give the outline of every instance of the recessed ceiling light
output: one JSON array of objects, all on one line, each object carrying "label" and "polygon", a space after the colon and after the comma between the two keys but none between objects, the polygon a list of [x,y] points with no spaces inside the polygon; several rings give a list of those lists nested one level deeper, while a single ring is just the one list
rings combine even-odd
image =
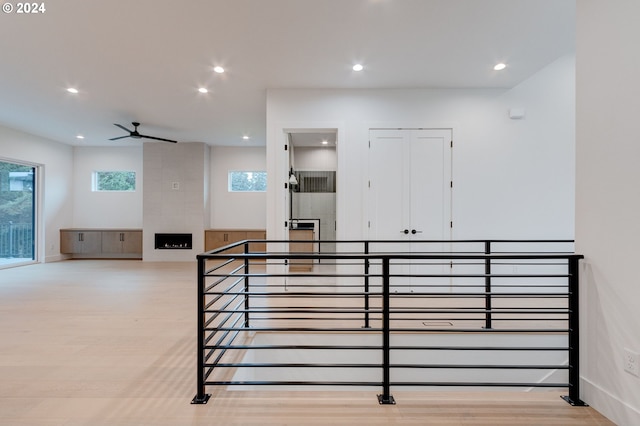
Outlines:
[{"label": "recessed ceiling light", "polygon": [[199,92],[205,94],[203,93],[208,93],[208,89],[203,87],[200,87],[198,90]]},{"label": "recessed ceiling light", "polygon": [[83,135],[80,134],[76,136],[76,138],[81,140],[85,138]]},{"label": "recessed ceiling light", "polygon": [[216,66],[213,68],[214,72],[219,73],[224,73],[225,71],[223,67],[219,66]]},{"label": "recessed ceiling light", "polygon": [[78,89],[71,87],[70,87],[66,89],[69,93],[76,94],[80,93],[79,92]]},{"label": "recessed ceiling light", "polygon": [[356,64],[351,68],[355,71],[362,71],[364,67],[362,67],[364,66],[360,64]]},{"label": "recessed ceiling light", "polygon": [[494,70],[498,71],[503,70],[506,68],[506,64],[502,63],[499,63],[494,66]]},{"label": "recessed ceiling light", "polygon": [[244,140],[249,140],[250,138],[249,136],[245,135],[241,138]]}]

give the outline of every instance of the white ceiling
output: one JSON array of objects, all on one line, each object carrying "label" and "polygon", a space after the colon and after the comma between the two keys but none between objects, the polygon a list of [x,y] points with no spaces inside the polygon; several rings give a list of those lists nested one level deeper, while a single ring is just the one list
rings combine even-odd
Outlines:
[{"label": "white ceiling", "polygon": [[[58,0],[45,2],[46,12],[38,14],[0,14],[0,125],[74,145],[119,146],[141,144],[140,140],[130,139],[114,142],[107,140],[124,134],[113,122],[131,128],[130,121],[141,121],[140,133],[187,142],[199,141],[214,145],[265,145],[266,90],[279,88],[511,88],[556,59],[575,50],[575,0],[102,0]],[[502,60],[509,65],[503,72],[493,72],[493,65]],[[358,74],[350,68],[358,61],[366,67]],[[228,71],[217,75],[211,69],[219,64]],[[74,85],[80,92],[74,96],[64,89]],[[208,94],[197,93],[200,86],[209,88]],[[86,136],[82,142],[76,139],[77,133]]]}]

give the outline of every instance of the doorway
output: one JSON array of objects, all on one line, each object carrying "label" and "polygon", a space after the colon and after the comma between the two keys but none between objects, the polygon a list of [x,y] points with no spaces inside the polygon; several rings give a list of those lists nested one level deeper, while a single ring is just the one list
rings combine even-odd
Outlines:
[{"label": "doorway", "polygon": [[[426,240],[451,240],[452,148],[452,129],[371,129],[369,153],[369,218],[368,222],[369,240],[396,241],[380,244],[380,250],[394,252],[417,252],[444,251],[445,242],[439,244],[420,242]],[[411,265],[397,265],[396,272],[407,277],[396,280],[393,292],[414,291],[416,280],[410,276],[421,274],[442,274],[448,266],[437,262],[417,264],[411,261]],[[443,279],[442,288],[447,289],[450,281]]]},{"label": "doorway", "polygon": [[321,242],[317,248],[321,252],[335,252],[335,243],[330,242],[336,240],[337,182],[337,129],[295,129],[286,131],[289,148],[289,200],[288,213],[290,230],[313,230],[314,239],[328,242]]}]

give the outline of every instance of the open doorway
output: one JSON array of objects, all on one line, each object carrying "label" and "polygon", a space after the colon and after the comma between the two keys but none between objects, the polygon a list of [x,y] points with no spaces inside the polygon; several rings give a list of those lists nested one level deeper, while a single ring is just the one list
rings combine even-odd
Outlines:
[{"label": "open doorway", "polygon": [[[289,150],[289,200],[288,213],[290,230],[313,230],[314,239],[322,241],[335,241],[337,225],[336,221],[337,165],[337,129],[294,129],[287,131]],[[335,243],[327,242],[321,242],[319,249],[322,253],[335,251]]]}]

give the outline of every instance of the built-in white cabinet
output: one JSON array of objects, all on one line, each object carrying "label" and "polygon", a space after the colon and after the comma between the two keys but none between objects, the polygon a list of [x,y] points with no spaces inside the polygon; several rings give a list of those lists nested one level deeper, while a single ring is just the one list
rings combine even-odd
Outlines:
[{"label": "built-in white cabinet", "polygon": [[68,254],[78,258],[142,258],[142,230],[132,229],[60,229],[60,250],[62,254]]}]

